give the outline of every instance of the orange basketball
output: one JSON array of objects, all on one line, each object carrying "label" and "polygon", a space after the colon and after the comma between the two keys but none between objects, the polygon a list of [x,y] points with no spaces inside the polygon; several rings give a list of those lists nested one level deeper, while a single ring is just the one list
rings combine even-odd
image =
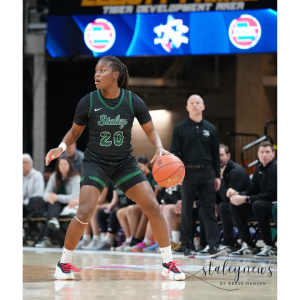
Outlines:
[{"label": "orange basketball", "polygon": [[171,187],[173,187],[179,184],[183,179],[185,175],[185,168],[183,162],[177,157],[173,155],[166,155],[168,156],[163,156],[157,159],[154,164],[152,170],[153,175],[156,182],[160,185],[166,188]]}]

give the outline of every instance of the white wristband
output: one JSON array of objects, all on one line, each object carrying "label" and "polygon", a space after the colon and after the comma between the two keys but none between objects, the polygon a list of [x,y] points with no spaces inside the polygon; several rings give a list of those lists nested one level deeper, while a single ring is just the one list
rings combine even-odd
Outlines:
[{"label": "white wristband", "polygon": [[63,142],[62,141],[58,147],[61,147],[63,149],[63,153],[66,149],[67,148],[65,143]]}]

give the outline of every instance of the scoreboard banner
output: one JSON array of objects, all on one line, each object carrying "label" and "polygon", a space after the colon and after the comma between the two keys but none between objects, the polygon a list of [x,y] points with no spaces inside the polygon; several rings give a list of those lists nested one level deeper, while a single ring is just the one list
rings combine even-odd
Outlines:
[{"label": "scoreboard banner", "polygon": [[199,55],[251,53],[264,53],[277,52],[277,12],[271,9],[264,9],[260,10],[233,11],[223,12],[193,12],[179,13],[106,15],[102,14],[63,16],[47,16],[47,26],[46,48],[52,57],[91,56],[97,57],[106,55],[125,56]]},{"label": "scoreboard banner", "polygon": [[277,0],[246,0],[242,1],[238,0],[51,0],[49,3],[49,15],[63,15],[86,14],[123,14],[146,13],[172,13],[181,12],[204,11],[226,11],[239,10],[262,9],[271,8],[269,9],[277,10]]}]

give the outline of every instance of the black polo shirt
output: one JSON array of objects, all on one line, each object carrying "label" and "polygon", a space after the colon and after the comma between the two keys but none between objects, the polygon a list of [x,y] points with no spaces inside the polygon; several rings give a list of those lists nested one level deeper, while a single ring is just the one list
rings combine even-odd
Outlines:
[{"label": "black polo shirt", "polygon": [[175,126],[173,134],[170,152],[174,154],[180,158],[185,165],[189,165],[206,164],[211,163],[215,172],[215,178],[220,178],[220,166],[219,147],[219,143],[216,129],[214,125],[204,119],[198,123],[188,118]]}]

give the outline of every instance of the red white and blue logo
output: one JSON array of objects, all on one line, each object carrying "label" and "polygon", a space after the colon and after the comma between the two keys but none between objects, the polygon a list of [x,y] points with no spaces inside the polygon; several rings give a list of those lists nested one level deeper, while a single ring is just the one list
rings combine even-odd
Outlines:
[{"label": "red white and blue logo", "polygon": [[84,34],[84,40],[88,48],[93,51],[96,52],[100,53],[105,52],[111,48],[115,42],[116,36],[115,28],[114,27],[108,20],[99,18],[100,19],[97,19],[93,22],[88,24],[85,29]]},{"label": "red white and blue logo", "polygon": [[257,19],[250,15],[245,14],[236,19],[232,21],[229,27],[229,37],[234,46],[240,49],[248,49],[254,47],[258,42],[261,36],[262,31],[260,24]]}]

